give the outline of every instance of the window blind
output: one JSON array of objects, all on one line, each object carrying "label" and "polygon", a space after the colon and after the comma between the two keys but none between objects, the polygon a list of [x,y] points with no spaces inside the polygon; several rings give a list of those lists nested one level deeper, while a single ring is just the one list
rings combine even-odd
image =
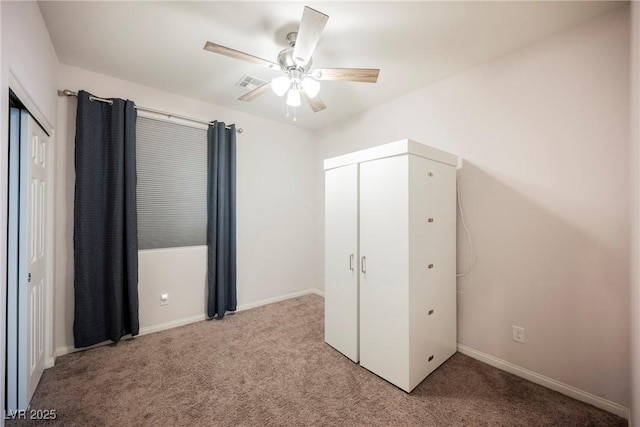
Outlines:
[{"label": "window blind", "polygon": [[136,126],[137,172],[138,245],[140,250],[147,249],[206,245],[207,202],[207,130],[145,117],[138,117]]}]

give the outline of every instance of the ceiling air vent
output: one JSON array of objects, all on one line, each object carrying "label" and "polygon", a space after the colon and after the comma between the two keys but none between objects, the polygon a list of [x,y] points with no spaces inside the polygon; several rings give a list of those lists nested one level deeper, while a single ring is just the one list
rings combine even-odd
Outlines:
[{"label": "ceiling air vent", "polygon": [[248,90],[249,91],[251,91],[261,86],[266,83],[268,83],[266,81],[249,75],[244,75],[242,79],[235,85],[241,87],[242,87]]}]

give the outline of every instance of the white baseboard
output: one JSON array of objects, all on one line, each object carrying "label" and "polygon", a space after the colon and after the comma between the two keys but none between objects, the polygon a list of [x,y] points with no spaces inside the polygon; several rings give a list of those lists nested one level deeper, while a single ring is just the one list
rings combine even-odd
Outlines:
[{"label": "white baseboard", "polygon": [[55,359],[52,355],[51,357],[46,357],[45,360],[44,365],[45,369],[47,369],[53,367],[55,364]]},{"label": "white baseboard", "polygon": [[251,303],[239,305],[237,308],[236,312],[238,312],[254,308],[261,306],[278,302],[310,294],[318,294],[319,291],[312,289],[307,289],[309,290],[300,291],[287,294],[271,298],[266,299]]},{"label": "white baseboard", "polygon": [[459,352],[494,367],[548,388],[575,399],[592,405],[596,407],[612,413],[628,420],[630,416],[629,408],[566,384],[495,357],[458,343],[457,348]]},{"label": "white baseboard", "polygon": [[198,315],[163,323],[144,327],[139,330],[139,336],[146,335],[161,331],[166,330],[196,322],[206,320],[206,316],[203,312],[203,314]]},{"label": "white baseboard", "polygon": [[323,298],[325,297],[324,292],[317,289],[310,289],[309,292],[313,294],[317,295]]},{"label": "white baseboard", "polygon": [[[146,335],[201,321],[207,319],[206,314],[203,314],[175,320],[141,328],[138,336]],[[314,294],[324,296],[324,294],[315,289],[307,289],[309,290],[300,291],[241,305],[238,306],[236,312],[242,311],[277,302],[310,294]],[[78,351],[82,351],[112,343],[107,341],[95,345],[79,349],[72,346],[64,346],[56,348],[54,353],[54,357],[46,361],[46,368],[53,367],[55,363],[55,358]],[[126,337],[122,339],[131,339],[131,337]]]}]

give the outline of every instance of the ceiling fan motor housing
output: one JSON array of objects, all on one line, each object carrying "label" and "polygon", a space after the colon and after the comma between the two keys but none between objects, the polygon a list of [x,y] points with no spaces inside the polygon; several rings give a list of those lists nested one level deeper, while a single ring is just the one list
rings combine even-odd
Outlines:
[{"label": "ceiling fan motor housing", "polygon": [[311,68],[312,62],[312,58],[309,58],[308,62],[302,63],[294,61],[293,53],[295,45],[297,38],[297,32],[291,32],[287,34],[286,38],[290,45],[290,48],[285,49],[280,52],[277,59],[279,65],[283,71],[288,71],[294,68],[299,69],[301,73],[303,73]]}]

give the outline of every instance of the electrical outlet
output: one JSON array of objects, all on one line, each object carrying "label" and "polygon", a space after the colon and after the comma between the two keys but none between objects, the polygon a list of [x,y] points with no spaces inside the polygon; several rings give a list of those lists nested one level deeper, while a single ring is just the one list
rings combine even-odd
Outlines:
[{"label": "electrical outlet", "polygon": [[525,331],[523,327],[512,325],[512,337],[513,341],[519,342],[521,343],[525,343]]},{"label": "electrical outlet", "polygon": [[161,294],[160,299],[160,305],[168,305],[168,294]]}]

